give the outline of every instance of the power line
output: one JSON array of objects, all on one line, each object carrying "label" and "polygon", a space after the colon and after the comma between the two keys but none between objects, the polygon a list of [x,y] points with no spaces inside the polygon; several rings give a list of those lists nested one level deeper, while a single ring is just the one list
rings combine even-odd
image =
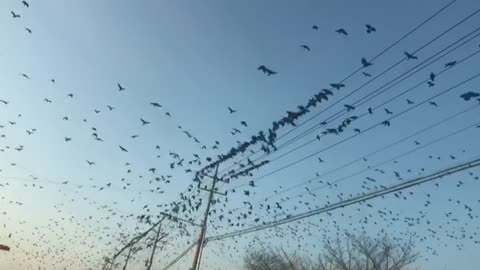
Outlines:
[{"label": "power line", "polygon": [[216,241],[259,231],[307,218],[312,216],[331,211],[351,205],[364,202],[375,198],[399,191],[434,180],[469,169],[480,166],[480,158],[459,165],[450,167],[429,175],[416,178],[379,190],[368,193],[349,199],[321,208],[309,211],[282,219],[274,221],[261,225],[220,235],[210,237],[206,238],[208,242],[212,241]]}]

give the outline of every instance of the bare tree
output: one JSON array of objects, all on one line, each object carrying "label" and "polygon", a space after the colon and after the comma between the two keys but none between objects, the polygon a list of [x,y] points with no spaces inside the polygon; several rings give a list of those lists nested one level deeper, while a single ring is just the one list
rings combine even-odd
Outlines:
[{"label": "bare tree", "polygon": [[364,235],[358,236],[346,233],[344,241],[337,239],[334,241],[326,241],[324,247],[324,252],[319,255],[315,262],[310,259],[302,258],[295,254],[287,254],[283,249],[279,250],[269,250],[253,251],[247,254],[244,260],[246,269],[249,270],[404,270],[409,265],[415,262],[419,256],[414,250],[414,245],[412,241],[402,243],[394,242],[389,237],[371,238]]}]

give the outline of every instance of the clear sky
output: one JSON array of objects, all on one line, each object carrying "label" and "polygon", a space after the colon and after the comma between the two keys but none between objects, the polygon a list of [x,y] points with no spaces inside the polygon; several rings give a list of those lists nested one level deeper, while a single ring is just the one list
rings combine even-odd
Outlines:
[{"label": "clear sky", "polygon": [[[222,154],[261,130],[266,130],[288,110],[294,110],[331,83],[338,82],[360,66],[361,57],[370,59],[446,4],[445,0],[401,1],[370,0],[290,1],[284,0],[248,1],[152,1],[103,0],[63,1],[56,0],[30,1],[28,9],[18,0],[0,1],[0,99],[9,103],[0,105],[0,148],[0,241],[13,247],[10,253],[0,253],[0,269],[24,270],[31,266],[82,269],[86,266],[97,267],[103,255],[111,256],[121,233],[130,235],[148,226],[138,224],[135,215],[154,214],[178,197],[192,182],[193,174],[185,172],[191,161],[197,153],[206,166],[205,158]],[[480,206],[479,183],[465,173],[440,180],[448,183],[437,188],[432,184],[414,188],[415,193],[407,202],[391,197],[373,202],[375,209],[351,207],[332,214],[342,230],[361,229],[347,224],[386,208],[400,214],[401,220],[386,228],[386,223],[364,225],[373,236],[381,229],[394,236],[414,233],[417,237],[429,235],[428,240],[417,246],[423,257],[417,264],[421,269],[471,269],[480,262],[474,255],[480,252],[478,220]],[[479,91],[480,78],[435,99],[438,107],[426,104],[393,119],[391,127],[379,127],[285,170],[258,180],[249,198],[244,196],[245,186],[230,195],[225,211],[242,206],[245,200],[256,201],[295,184],[354,160],[474,105],[476,101],[465,102],[458,96],[468,91]],[[382,167],[389,175],[371,171],[338,184],[337,188],[320,189],[315,197],[301,197],[319,206],[336,201],[338,193],[355,194],[364,191],[361,186],[366,176],[377,177],[380,183],[387,185],[397,182],[393,171],[400,171],[405,179],[428,173],[478,157],[480,152],[479,129],[472,128]],[[418,103],[478,73],[479,56],[474,56],[435,79],[435,87],[422,86],[367,115],[339,136],[329,136],[278,159],[254,174],[259,177],[354,134],[353,127],[363,130],[390,117],[384,111],[384,107],[396,114],[408,109],[407,98]],[[366,71],[375,76],[420,47],[480,7],[477,0],[458,0],[455,4],[376,60]],[[231,240],[209,244],[205,252],[205,264],[212,268],[228,265],[241,266],[242,258],[226,259],[227,254],[241,255],[257,236],[273,246],[286,246],[294,250],[293,242],[302,244],[301,253],[319,253],[321,237],[293,236],[285,226],[278,237],[271,231],[248,235],[236,244]],[[477,14],[418,53],[418,60],[405,61],[366,87],[285,138],[283,142],[376,89],[478,27],[480,18]],[[359,115],[374,107],[443,69],[445,63],[464,58],[479,49],[480,38],[476,38],[383,94],[350,112],[347,116]],[[478,108],[472,110],[369,159],[368,164],[372,166],[415,148],[414,139],[424,144],[480,121]],[[164,265],[192,241],[198,231],[190,226],[188,236],[172,231],[169,242],[158,254],[157,266]],[[366,82],[368,78],[359,73],[345,82],[347,86],[298,121],[301,122]],[[417,216],[422,209],[439,235],[430,236],[426,223],[409,227],[403,218]],[[327,176],[327,182],[364,170],[367,164],[357,163]],[[217,207],[209,234],[213,235],[237,229],[217,222],[221,206]],[[295,200],[284,202],[284,210],[293,215],[309,209]],[[245,221],[245,227],[254,225],[254,215],[268,221],[275,218],[259,210]],[[274,158],[315,137],[322,129],[268,158]],[[175,152],[185,159],[183,167],[169,168],[174,160],[169,152]],[[222,184],[220,189],[228,190],[255,178],[242,178],[228,185]],[[279,73],[268,77],[256,69],[263,64]],[[278,197],[277,201],[306,191],[303,186]],[[316,217],[294,225],[301,231],[309,226],[306,222],[322,223]],[[47,246],[51,249],[43,261],[34,256]],[[91,261],[74,262],[79,253],[88,254]],[[364,24],[372,24],[378,31],[367,35]],[[471,205],[474,220],[468,218],[464,204]],[[450,210],[458,220],[458,224],[444,217]],[[170,184],[152,178],[171,175]],[[329,221],[323,226],[333,233],[336,226]],[[431,205],[425,210],[426,194],[431,194]],[[462,231],[473,239],[455,239]],[[334,33],[344,27],[349,36]],[[197,143],[182,131],[187,131],[201,142]],[[231,135],[232,128],[241,129],[241,134]],[[191,256],[186,256],[182,268],[190,262]],[[312,189],[321,184],[312,182],[307,186]],[[292,128],[287,127],[279,131],[279,136]],[[94,140],[93,131],[104,141]],[[160,103],[162,108],[151,106],[151,102]],[[117,82],[126,88],[118,92]],[[158,187],[163,193],[149,192]],[[11,11],[22,17],[13,19]],[[238,111],[230,115],[227,107]],[[143,126],[140,118],[151,123]],[[211,148],[219,140],[218,150]],[[465,183],[458,188],[458,179]],[[305,43],[311,51],[301,48]],[[123,153],[119,145],[129,150]],[[432,246],[438,254],[432,256]]]}]

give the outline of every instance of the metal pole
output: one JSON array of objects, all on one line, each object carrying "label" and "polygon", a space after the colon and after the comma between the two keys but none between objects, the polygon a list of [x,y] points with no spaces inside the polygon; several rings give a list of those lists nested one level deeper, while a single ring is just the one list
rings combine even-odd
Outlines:
[{"label": "metal pole", "polygon": [[202,223],[201,231],[199,237],[195,254],[191,270],[197,270],[198,268],[198,264],[201,252],[203,248],[203,243],[204,243],[207,226],[208,216],[213,198],[214,193],[217,180],[218,170],[219,164],[217,164],[214,177],[213,178],[211,189],[209,191],[209,196],[206,209]]}]

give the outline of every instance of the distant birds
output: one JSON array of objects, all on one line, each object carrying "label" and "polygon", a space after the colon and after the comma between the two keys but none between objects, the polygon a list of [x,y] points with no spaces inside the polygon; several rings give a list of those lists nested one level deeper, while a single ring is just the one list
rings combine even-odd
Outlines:
[{"label": "distant birds", "polygon": [[438,107],[438,104],[437,103],[433,101],[429,101],[429,104],[435,107]]},{"label": "distant birds", "polygon": [[369,24],[367,24],[365,25],[366,29],[366,31],[369,35],[370,34],[374,32],[376,32],[376,28]]},{"label": "distant birds", "polygon": [[151,105],[154,107],[161,107],[163,106],[156,102],[150,102],[150,106]]},{"label": "distant birds", "polygon": [[0,98],[0,103],[2,103],[6,105],[10,103],[9,102],[5,100],[1,99]]},{"label": "distant birds", "polygon": [[230,114],[232,114],[236,112],[238,112],[230,107],[227,107],[228,110]]},{"label": "distant birds", "polygon": [[86,161],[89,166],[95,165],[95,162],[94,162],[87,160]]},{"label": "distant birds", "polygon": [[406,99],[408,105],[411,105],[415,103],[409,99]]},{"label": "distant birds", "polygon": [[361,60],[361,62],[364,68],[366,68],[374,64],[370,63],[372,62],[367,61],[367,59],[363,57]]},{"label": "distant birds", "polygon": [[418,57],[406,51],[404,51],[404,53],[407,58],[407,60],[417,60],[418,58]]},{"label": "distant birds", "polygon": [[347,109],[347,113],[349,111],[355,110],[355,107],[351,105],[347,104],[346,104],[343,106]]},{"label": "distant birds", "polygon": [[69,93],[67,96],[67,97],[72,98],[73,98],[73,93]]},{"label": "distant birds", "polygon": [[433,83],[435,81],[436,75],[435,73],[431,72],[429,76],[429,78]]},{"label": "distant birds", "polygon": [[68,142],[72,140],[70,137],[66,137],[64,138],[65,142]]},{"label": "distant birds", "polygon": [[128,152],[128,150],[122,146],[120,144],[119,147],[122,152]]},{"label": "distant birds", "polygon": [[145,120],[141,118],[140,118],[142,125],[142,126],[147,125],[151,124],[150,123],[150,122]]},{"label": "distant birds", "polygon": [[118,91],[122,91],[126,90],[125,86],[124,88],[120,83],[117,83]]},{"label": "distant birds", "polygon": [[18,14],[17,14],[13,11],[11,11],[12,16],[15,20],[15,18],[19,18],[22,16]]},{"label": "distant birds", "polygon": [[26,31],[30,34],[32,34],[32,30],[29,28],[25,28]]},{"label": "distant birds", "polygon": [[261,65],[256,69],[261,71],[268,76],[274,75],[278,73],[277,72],[272,70],[268,68],[264,65]]},{"label": "distant birds", "polygon": [[313,25],[312,27],[313,31],[314,29],[315,31],[319,29],[317,25]]},{"label": "distant birds", "polygon": [[27,74],[23,73],[19,74],[19,75],[26,79],[30,79],[30,78]]},{"label": "distant birds", "polygon": [[307,45],[301,45],[301,47],[307,51],[310,51],[311,50],[309,46]]},{"label": "distant birds", "polygon": [[347,31],[343,28],[338,28],[340,29],[335,30],[336,33],[341,35],[348,36],[348,35]]},{"label": "distant birds", "polygon": [[366,72],[362,72],[362,74],[366,77],[371,77],[372,75],[371,74]]},{"label": "distant birds", "polygon": [[26,7],[29,8],[30,6],[28,2],[24,1],[20,2]]},{"label": "distant birds", "polygon": [[111,111],[115,109],[116,108],[110,105],[107,105],[107,108]]},{"label": "distant birds", "polygon": [[46,98],[43,100],[47,103],[52,103],[52,100],[51,100],[47,98]]},{"label": "distant birds", "polygon": [[371,114],[373,114],[373,110],[370,106],[368,109],[368,113]]},{"label": "distant birds", "polygon": [[393,112],[386,108],[384,108],[384,109],[386,113],[387,114],[392,115],[393,113]]},{"label": "distant birds", "polygon": [[244,121],[242,121],[240,122],[242,126],[248,127],[247,123]]}]

